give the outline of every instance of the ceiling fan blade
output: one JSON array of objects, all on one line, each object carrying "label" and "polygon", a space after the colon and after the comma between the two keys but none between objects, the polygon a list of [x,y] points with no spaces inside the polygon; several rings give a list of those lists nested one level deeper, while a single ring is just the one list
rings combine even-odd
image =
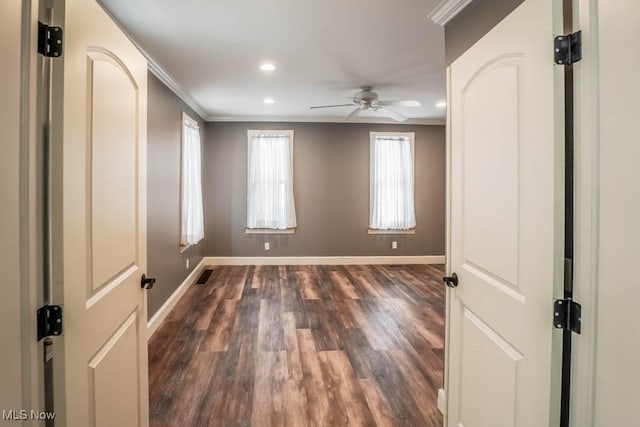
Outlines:
[{"label": "ceiling fan blade", "polygon": [[361,107],[358,107],[352,111],[347,117],[348,118],[352,118],[358,116],[362,109]]},{"label": "ceiling fan blade", "polygon": [[412,107],[420,107],[421,105],[420,101],[414,100],[386,100],[380,102],[382,105],[387,106]]},{"label": "ceiling fan blade", "polygon": [[384,107],[380,109],[386,116],[391,118],[394,120],[401,122],[405,121],[409,118],[395,111],[394,111]]},{"label": "ceiling fan blade", "polygon": [[349,104],[330,105],[318,106],[313,106],[309,108],[311,109],[330,108],[337,107],[349,106],[353,106],[353,103],[349,103]]}]

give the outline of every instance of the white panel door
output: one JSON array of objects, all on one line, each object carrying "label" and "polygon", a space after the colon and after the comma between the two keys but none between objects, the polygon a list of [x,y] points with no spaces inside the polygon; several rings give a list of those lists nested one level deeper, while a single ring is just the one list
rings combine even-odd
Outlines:
[{"label": "white panel door", "polygon": [[[147,328],[146,295],[140,284],[146,265],[146,136],[147,62],[95,0],[65,0],[64,12],[65,49],[63,58],[54,61],[54,99],[53,138],[55,185],[54,224],[54,302],[62,303],[65,320],[64,336],[54,344],[56,424],[68,426],[148,426]],[[53,11],[58,18],[62,7]]]},{"label": "white panel door", "polygon": [[459,286],[450,293],[448,357],[448,425],[459,427],[557,426],[557,417],[554,390],[559,384],[552,374],[559,361],[557,348],[553,346],[552,310],[554,290],[561,288],[563,247],[562,218],[563,208],[562,69],[554,66],[552,46],[554,23],[560,21],[561,2],[550,0],[527,0],[450,66],[451,214],[450,270],[459,276]]}]

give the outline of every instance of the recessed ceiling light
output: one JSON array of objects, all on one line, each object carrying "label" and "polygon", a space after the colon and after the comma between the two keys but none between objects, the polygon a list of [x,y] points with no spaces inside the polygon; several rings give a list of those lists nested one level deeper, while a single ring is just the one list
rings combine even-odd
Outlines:
[{"label": "recessed ceiling light", "polygon": [[260,64],[260,69],[263,71],[273,71],[277,68],[276,67],[273,63],[267,62]]},{"label": "recessed ceiling light", "polygon": [[445,108],[447,104],[446,101],[440,101],[436,103],[435,106],[439,108]]},{"label": "recessed ceiling light", "polygon": [[274,104],[275,102],[275,100],[274,99],[270,97],[266,97],[263,102],[266,104]]}]

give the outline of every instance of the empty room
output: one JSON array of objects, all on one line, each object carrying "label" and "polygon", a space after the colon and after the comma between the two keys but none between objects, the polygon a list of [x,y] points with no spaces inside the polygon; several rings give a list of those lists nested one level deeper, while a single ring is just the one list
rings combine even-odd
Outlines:
[{"label": "empty room", "polygon": [[[148,75],[147,271],[157,282],[148,292],[149,340],[149,413],[151,425],[257,425],[442,425],[442,416],[436,407],[438,389],[443,387],[444,345],[445,161],[445,85],[443,32],[440,26],[425,21],[429,11],[420,4],[400,9],[381,2],[362,19],[361,5],[347,5],[340,17],[325,5],[299,5],[287,13],[266,3],[249,12],[245,5],[175,7],[160,11],[156,18],[178,25],[196,15],[209,16],[196,24],[211,47],[204,55],[195,48],[193,57],[167,56],[165,62],[193,63],[192,67],[176,69],[194,78],[170,74],[186,88],[204,86],[201,98],[180,99],[161,76]],[[193,133],[201,142],[202,179],[194,198],[183,169],[190,166],[184,136]],[[146,41],[136,33],[159,27],[153,18],[147,30],[130,21],[153,12],[136,5],[114,4],[112,13],[142,46]],[[144,51],[162,53],[160,38],[154,33]],[[247,28],[240,33],[234,29],[245,19]],[[406,30],[386,30],[404,25]]]},{"label": "empty room", "polygon": [[0,327],[0,426],[255,426],[596,427],[637,424],[634,408],[640,376],[640,318],[634,304],[640,295],[630,263],[640,255],[637,130],[640,54],[627,46],[640,39],[640,6],[633,1],[565,0],[253,1],[4,0],[0,8],[1,92],[3,96],[0,229],[2,242],[0,299],[5,318]]}]

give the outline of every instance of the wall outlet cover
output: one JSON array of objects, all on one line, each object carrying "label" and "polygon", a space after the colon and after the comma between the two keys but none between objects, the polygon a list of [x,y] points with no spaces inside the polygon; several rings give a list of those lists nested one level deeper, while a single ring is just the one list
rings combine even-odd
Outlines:
[{"label": "wall outlet cover", "polygon": [[392,249],[397,249],[398,247],[398,242],[396,241],[392,241]]},{"label": "wall outlet cover", "polygon": [[190,261],[188,257],[186,260],[186,269],[189,269],[190,265]]},{"label": "wall outlet cover", "polygon": [[265,242],[264,245],[265,251],[269,251],[270,249],[270,244],[269,242]]}]

